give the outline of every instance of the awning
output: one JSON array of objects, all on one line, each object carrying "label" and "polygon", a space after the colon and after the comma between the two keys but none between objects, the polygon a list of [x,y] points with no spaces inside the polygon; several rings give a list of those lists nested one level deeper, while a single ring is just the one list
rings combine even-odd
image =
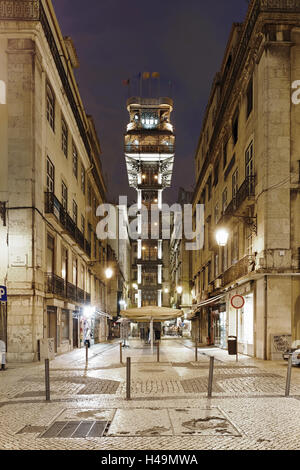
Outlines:
[{"label": "awning", "polygon": [[194,318],[196,314],[200,311],[201,308],[211,304],[213,304],[215,303],[226,296],[226,294],[221,294],[217,296],[216,296],[198,303],[194,310],[194,311],[189,314],[188,315],[188,319],[190,319]]},{"label": "awning", "polygon": [[164,307],[150,306],[146,306],[148,307],[135,308],[121,311],[120,313],[123,318],[127,318],[134,322],[148,322],[152,320],[158,322],[162,322],[180,317],[184,315],[182,310]]}]

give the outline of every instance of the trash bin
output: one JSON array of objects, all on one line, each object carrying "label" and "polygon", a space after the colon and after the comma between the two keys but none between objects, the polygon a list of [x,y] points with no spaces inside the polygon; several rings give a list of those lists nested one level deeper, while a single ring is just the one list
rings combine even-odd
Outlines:
[{"label": "trash bin", "polygon": [[231,355],[236,355],[237,353],[237,337],[235,336],[229,336],[228,339],[228,354]]}]

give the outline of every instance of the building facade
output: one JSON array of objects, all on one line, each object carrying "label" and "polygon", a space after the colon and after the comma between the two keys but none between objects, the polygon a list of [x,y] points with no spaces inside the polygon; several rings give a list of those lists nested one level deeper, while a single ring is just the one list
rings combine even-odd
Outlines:
[{"label": "building facade", "polygon": [[83,345],[86,328],[91,328],[95,343],[107,339],[107,295],[104,271],[107,261],[107,245],[98,240],[96,234],[96,207],[105,200],[106,189],[99,158],[101,151],[93,120],[85,112],[75,80],[73,69],[79,66],[76,51],[71,39],[62,36],[51,2],[47,0],[36,1],[18,0],[11,2],[0,0],[1,33],[0,38],[0,80],[1,98],[0,111],[1,127],[0,152],[1,156],[0,197],[3,218],[0,222],[0,283],[8,287],[8,304],[2,307],[2,336],[6,339],[8,360],[25,362],[39,359],[39,343],[53,337],[55,352],[62,353]]},{"label": "building facade", "polygon": [[170,244],[170,260],[169,264],[170,278],[170,295],[171,305],[173,308],[182,309],[184,315],[181,319],[177,319],[177,325],[179,325],[184,336],[190,336],[191,327],[189,317],[192,307],[192,290],[193,286],[192,279],[192,251],[186,249],[186,245],[187,241],[185,237],[184,226],[184,206],[192,204],[193,193],[180,188],[177,201],[178,207],[178,215],[180,218],[180,224],[177,219],[176,210],[173,218],[172,233]]},{"label": "building facade", "polygon": [[[228,335],[237,335],[239,352],[264,359],[278,358],[278,345],[282,339],[289,341],[300,338],[300,306],[299,247],[300,239],[299,132],[300,106],[295,105],[292,97],[294,82],[300,79],[300,1],[254,0],[250,2],[246,18],[243,24],[233,24],[221,69],[214,80],[200,136],[195,159],[197,181],[193,204],[205,204],[205,233],[203,249],[193,254],[194,301],[196,305],[194,316],[194,337],[204,343],[217,344],[226,349]],[[234,294],[244,295],[245,305],[238,311],[232,308],[231,301]],[[217,243],[216,235],[222,228],[229,240]]]},{"label": "building facade", "polygon": [[[175,138],[173,126],[170,120],[170,116],[173,109],[173,101],[169,98],[148,98],[134,97],[126,101],[130,119],[125,136],[125,156],[130,187],[135,188],[137,193],[137,207],[139,220],[138,235],[137,240],[132,242],[132,283],[134,290],[134,299],[137,307],[153,305],[158,306],[169,306],[169,240],[162,234],[162,220],[161,211],[163,207],[163,191],[171,185],[172,172],[175,152]],[[157,208],[156,217],[150,212],[153,206]]]}]

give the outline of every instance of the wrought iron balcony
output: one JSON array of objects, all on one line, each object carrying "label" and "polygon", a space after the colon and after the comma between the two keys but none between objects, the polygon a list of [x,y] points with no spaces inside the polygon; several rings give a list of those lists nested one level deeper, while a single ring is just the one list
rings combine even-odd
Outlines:
[{"label": "wrought iron balcony", "polygon": [[76,224],[53,193],[47,192],[45,194],[45,214],[53,214],[60,223],[62,227],[74,240],[85,253],[91,258],[91,246],[85,238],[81,231],[78,229]]},{"label": "wrought iron balcony", "polygon": [[64,299],[64,300],[69,301],[75,302],[83,304],[90,303],[91,295],[83,290],[68,282],[64,279],[58,276],[53,273],[47,273],[45,276],[45,289],[47,294],[52,294]]},{"label": "wrought iron balcony", "polygon": [[229,268],[224,272],[223,277],[223,285],[225,286],[229,284],[234,283],[239,279],[245,276],[250,272],[251,268],[251,263],[253,260],[252,256],[248,255],[247,255]]},{"label": "wrought iron balcony", "polygon": [[244,181],[237,192],[236,196],[234,197],[223,212],[223,216],[220,220],[220,222],[224,222],[223,217],[226,217],[234,215],[236,211],[240,208],[245,200],[251,197],[255,197],[255,176],[248,176]]},{"label": "wrought iron balcony", "polygon": [[46,293],[53,294],[55,294],[61,297],[66,297],[66,289],[65,280],[56,275],[52,273],[47,273],[46,276],[46,283],[45,287],[46,289]]}]

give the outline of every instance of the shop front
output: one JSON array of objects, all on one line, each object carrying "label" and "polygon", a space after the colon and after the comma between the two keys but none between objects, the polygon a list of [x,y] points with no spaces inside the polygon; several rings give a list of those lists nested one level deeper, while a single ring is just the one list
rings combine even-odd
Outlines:
[{"label": "shop front", "polygon": [[226,302],[221,304],[217,304],[211,307],[211,331],[210,344],[213,344],[221,348],[227,348],[226,320]]},{"label": "shop front", "polygon": [[[254,293],[249,291],[249,287],[243,287],[245,288],[230,293],[228,305],[229,313],[229,318],[228,335],[238,336],[238,352],[250,356],[254,356]],[[230,300],[235,294],[242,295],[245,302],[243,307],[237,310],[232,307]]]}]

